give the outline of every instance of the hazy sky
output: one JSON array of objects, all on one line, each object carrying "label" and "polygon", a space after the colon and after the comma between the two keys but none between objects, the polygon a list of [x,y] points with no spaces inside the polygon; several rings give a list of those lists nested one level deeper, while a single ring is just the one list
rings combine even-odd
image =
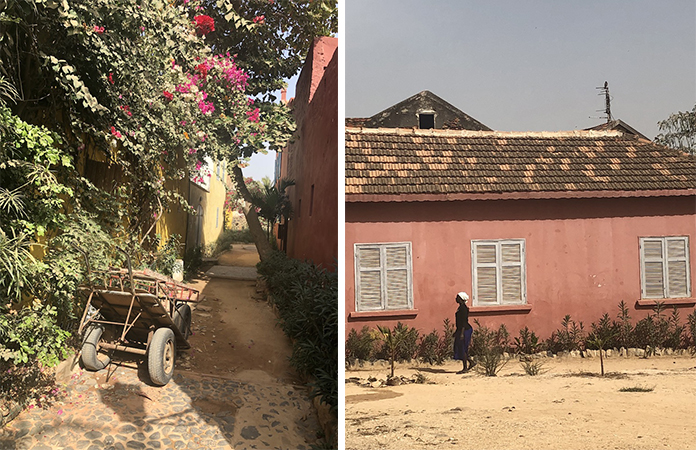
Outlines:
[{"label": "hazy sky", "polygon": [[416,1],[410,0],[346,0],[343,4],[345,16],[345,91],[346,117],[368,117],[423,90],[429,90],[491,128],[506,131],[572,130],[586,128],[603,122],[604,98],[596,88],[609,83],[612,114],[652,139],[658,132],[657,122],[668,117],[673,112],[691,110],[696,102],[696,2],[692,0],[604,0],[449,0]]}]

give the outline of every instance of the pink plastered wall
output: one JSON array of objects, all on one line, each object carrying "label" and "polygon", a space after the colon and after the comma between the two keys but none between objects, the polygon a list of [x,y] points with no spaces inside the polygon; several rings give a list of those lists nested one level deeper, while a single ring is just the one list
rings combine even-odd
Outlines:
[{"label": "pink plastered wall", "polygon": [[288,191],[293,207],[293,215],[288,225],[287,255],[293,258],[310,261],[327,269],[336,270],[334,265],[338,252],[338,121],[338,58],[336,38],[322,37],[315,39],[298,81],[295,98],[292,103],[293,114],[297,124],[297,131],[293,140],[283,152],[281,166],[281,178],[293,179],[295,183]]},{"label": "pink plastered wall", "polygon": [[[483,324],[494,327],[504,323],[513,337],[518,335],[520,329],[527,326],[544,340],[558,327],[567,313],[576,321],[582,321],[587,329],[606,312],[615,319],[621,299],[626,302],[634,322],[646,316],[651,308],[638,306],[636,302],[641,299],[639,238],[651,236],[689,236],[690,250],[691,295],[694,296],[693,281],[696,275],[696,202],[693,196],[656,198],[520,200],[499,200],[444,202],[346,203],[346,331],[379,324],[393,326],[400,321],[425,333],[442,329],[444,318],[454,322],[455,296],[460,291],[472,292],[471,241],[481,239],[526,239],[526,277],[528,310],[489,312],[482,308],[472,308],[470,320],[477,319]],[[412,242],[413,289],[415,314],[367,317],[355,313],[355,288],[354,243]],[[692,304],[680,306],[682,319],[695,308]]]}]

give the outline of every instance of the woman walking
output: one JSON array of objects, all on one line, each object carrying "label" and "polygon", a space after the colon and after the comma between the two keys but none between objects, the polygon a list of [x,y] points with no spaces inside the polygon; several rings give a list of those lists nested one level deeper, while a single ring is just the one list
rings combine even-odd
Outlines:
[{"label": "woman walking", "polygon": [[[469,309],[466,304],[469,299],[467,292],[459,292],[456,298],[456,302],[460,305],[455,315],[456,329],[454,337],[454,359],[463,361],[463,369],[456,373],[460,374],[465,373],[475,365],[474,361],[469,356],[468,349],[470,344],[473,331],[472,327],[468,321]],[[470,365],[467,367],[467,362]]]}]

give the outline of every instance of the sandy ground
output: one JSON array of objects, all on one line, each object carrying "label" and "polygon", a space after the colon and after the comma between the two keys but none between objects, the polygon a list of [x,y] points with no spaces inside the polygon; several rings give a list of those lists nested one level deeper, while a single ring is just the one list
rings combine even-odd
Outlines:
[{"label": "sandy ground", "polygon": [[[510,361],[496,377],[486,377],[477,373],[456,374],[462,363],[452,361],[442,366],[399,365],[395,374],[410,377],[419,371],[428,378],[427,384],[410,384],[375,388],[358,386],[350,377],[385,379],[389,369],[381,365],[346,371],[346,450],[447,448],[486,449],[696,449],[696,358],[685,356],[665,356],[646,359],[613,357],[605,360],[606,377],[599,378],[599,358],[579,358],[545,359],[546,373],[534,377],[526,375],[518,362]],[[652,392],[620,392],[620,388],[637,387],[653,388]]]},{"label": "sandy ground", "polygon": [[[229,377],[233,375],[235,380],[257,382],[260,378],[301,385],[287,359],[292,352],[292,343],[277,324],[277,318],[272,309],[256,290],[256,282],[213,278],[194,281],[189,285],[201,289],[201,296],[206,298],[195,307],[192,316],[192,335],[188,340],[194,350],[181,355],[176,368],[189,372]],[[233,244],[232,249],[218,256],[218,264],[251,267],[260,262],[254,244]]]}]

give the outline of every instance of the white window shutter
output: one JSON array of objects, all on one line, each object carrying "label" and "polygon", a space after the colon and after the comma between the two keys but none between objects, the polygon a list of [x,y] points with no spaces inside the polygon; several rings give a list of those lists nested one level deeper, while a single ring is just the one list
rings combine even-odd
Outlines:
[{"label": "white window shutter", "polygon": [[690,296],[690,269],[688,237],[652,237],[640,239],[641,249],[642,298],[685,298]]},{"label": "white window shutter", "polygon": [[522,304],[526,302],[525,284],[524,277],[525,269],[524,240],[502,240],[498,241],[472,241],[472,247],[474,302],[477,305],[514,304]]},{"label": "white window shutter", "polygon": [[497,291],[496,267],[477,267],[476,271],[477,279],[476,285],[477,295],[477,301],[480,303],[497,303]]},{"label": "white window shutter", "polygon": [[688,254],[687,239],[684,237],[666,238],[667,256],[667,295],[671,298],[684,298],[689,296],[689,283]]},{"label": "white window shutter", "polygon": [[410,243],[390,244],[355,244],[356,272],[356,310],[361,311],[394,310],[413,309],[411,281],[411,272]]},{"label": "white window shutter", "polygon": [[357,297],[358,301],[357,309],[361,311],[372,311],[382,309],[382,284],[380,251],[379,247],[357,247],[356,252],[358,275]]},{"label": "white window shutter", "polygon": [[509,303],[518,304],[523,301],[523,291],[522,287],[523,279],[522,254],[523,250],[521,242],[508,243],[504,241],[501,245],[501,265],[502,303]]},{"label": "white window shutter", "polygon": [[394,310],[409,309],[409,288],[408,265],[409,256],[407,247],[403,246],[385,246],[386,268],[386,309]]}]

